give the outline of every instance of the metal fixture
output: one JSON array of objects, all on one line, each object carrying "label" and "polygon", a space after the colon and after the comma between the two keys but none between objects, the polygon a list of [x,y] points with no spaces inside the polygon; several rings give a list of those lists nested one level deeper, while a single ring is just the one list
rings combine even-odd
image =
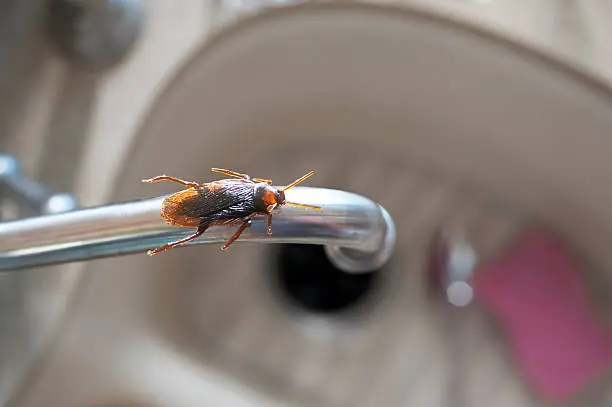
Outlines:
[{"label": "metal fixture", "polygon": [[29,217],[39,215],[55,214],[74,210],[78,206],[76,201],[72,195],[61,193],[54,193],[39,183],[29,178],[22,172],[18,163],[11,155],[0,155],[0,197],[14,201],[17,205],[20,213],[20,217]]},{"label": "metal fixture", "polygon": [[[158,197],[15,221],[0,223],[0,270],[6,270],[128,254],[141,252],[170,240],[187,236],[192,230],[175,228],[162,223],[159,213],[164,197]],[[298,208],[284,207],[274,215],[273,236],[266,236],[266,226],[264,220],[256,219],[239,240],[265,243],[298,243],[326,245],[329,258],[337,267],[350,272],[361,272],[378,268],[390,258],[395,241],[395,228],[391,218],[384,208],[372,201],[359,195],[342,191],[319,188],[296,187],[288,194],[288,198],[297,202],[321,206],[324,210],[313,212]],[[222,227],[213,227],[203,235],[189,244],[222,243],[233,230]]]},{"label": "metal fixture", "polygon": [[430,268],[432,288],[437,291],[443,292],[448,302],[457,307],[461,307],[466,306],[472,302],[473,298],[473,291],[470,281],[477,263],[477,256],[472,246],[467,243],[466,239],[462,234],[445,231],[438,231],[434,239],[431,250]]}]

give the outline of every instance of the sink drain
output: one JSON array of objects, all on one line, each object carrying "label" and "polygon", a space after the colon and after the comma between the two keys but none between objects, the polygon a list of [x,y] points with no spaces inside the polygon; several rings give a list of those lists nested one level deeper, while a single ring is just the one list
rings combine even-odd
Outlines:
[{"label": "sink drain", "polygon": [[283,298],[296,308],[318,314],[332,314],[348,311],[363,303],[375,287],[382,270],[374,270],[368,273],[353,274],[344,272],[333,265],[328,259],[322,246],[314,245],[287,244],[279,246],[275,254],[276,262],[271,269],[273,282]]}]

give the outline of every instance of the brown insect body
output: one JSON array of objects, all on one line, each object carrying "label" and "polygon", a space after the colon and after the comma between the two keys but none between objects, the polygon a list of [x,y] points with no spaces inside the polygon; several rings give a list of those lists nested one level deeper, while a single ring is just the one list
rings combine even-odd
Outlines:
[{"label": "brown insect body", "polygon": [[198,237],[209,227],[222,225],[227,226],[241,224],[238,229],[221,249],[226,250],[251,223],[252,218],[258,215],[264,215],[268,217],[268,234],[272,235],[272,211],[281,205],[288,205],[312,209],[322,209],[318,207],[287,202],[285,198],[285,191],[302,182],[313,174],[312,171],[282,189],[273,187],[270,180],[255,178],[251,178],[247,175],[228,170],[213,168],[212,171],[222,173],[236,178],[227,179],[201,184],[163,175],[142,182],[158,182],[164,180],[175,182],[190,187],[170,195],[162,202],[161,216],[168,223],[175,226],[198,229],[194,234],[184,239],[164,245],[157,249],[148,251],[148,255],[153,255],[185,243]]}]

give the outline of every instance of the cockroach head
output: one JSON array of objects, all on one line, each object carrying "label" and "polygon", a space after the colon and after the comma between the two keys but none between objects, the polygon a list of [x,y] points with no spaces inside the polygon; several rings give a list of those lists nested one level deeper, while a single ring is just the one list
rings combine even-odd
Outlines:
[{"label": "cockroach head", "polygon": [[275,195],[276,199],[278,205],[284,205],[286,201],[285,194],[284,190],[280,189],[275,191]]}]

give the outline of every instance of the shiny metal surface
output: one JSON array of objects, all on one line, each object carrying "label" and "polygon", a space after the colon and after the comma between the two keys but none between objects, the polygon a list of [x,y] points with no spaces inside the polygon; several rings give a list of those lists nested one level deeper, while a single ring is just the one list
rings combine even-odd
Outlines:
[{"label": "shiny metal surface", "polygon": [[[161,221],[159,213],[164,197],[153,198],[10,222],[0,224],[0,270],[14,269],[142,252],[171,240],[186,237],[194,232],[189,229],[180,229],[166,225]],[[248,241],[262,243],[298,243],[331,245],[327,253],[335,264],[347,271],[364,271],[378,268],[390,258],[395,240],[395,229],[391,218],[382,207],[367,198],[347,192],[320,188],[297,187],[286,194],[289,199],[295,202],[322,206],[323,211],[310,211],[300,208],[284,207],[276,211],[273,221],[273,236],[266,236],[265,219],[255,219],[251,227],[246,230],[239,241]],[[212,227],[201,237],[187,244],[208,244],[225,242],[233,232],[234,228]]]},{"label": "shiny metal surface", "polygon": [[43,185],[29,178],[22,172],[18,163],[11,155],[0,155],[0,198],[9,199],[16,203],[22,217],[26,217],[44,214],[50,214],[66,212],[76,209],[78,205],[73,196],[69,194],[59,193],[54,193]]},{"label": "shiny metal surface", "polygon": [[457,307],[463,307],[469,305],[473,299],[473,290],[471,281],[478,264],[478,257],[476,251],[469,243],[464,233],[455,231],[443,230],[436,233],[431,247],[429,271],[433,290],[443,294],[447,302]]}]

